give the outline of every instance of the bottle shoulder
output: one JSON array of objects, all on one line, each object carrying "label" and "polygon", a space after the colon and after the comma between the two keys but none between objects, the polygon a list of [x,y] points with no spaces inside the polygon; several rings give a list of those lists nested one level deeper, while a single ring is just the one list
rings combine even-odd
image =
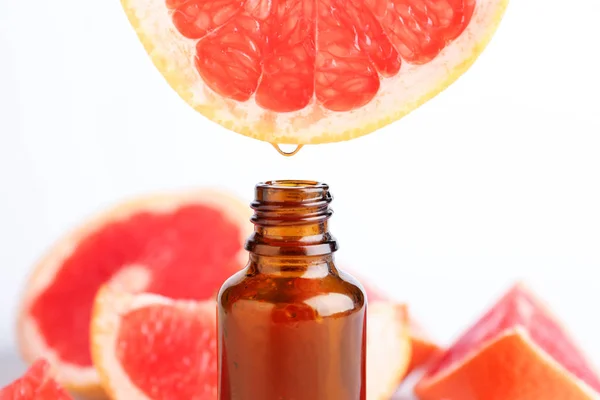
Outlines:
[{"label": "bottle shoulder", "polygon": [[325,316],[343,313],[353,313],[364,309],[366,300],[364,289],[355,278],[344,272],[339,272],[335,269],[322,274],[315,275],[281,274],[277,275],[271,274],[252,273],[249,269],[245,268],[234,275],[226,281],[219,293],[218,300],[220,308],[226,311],[241,304],[252,307],[252,303],[262,307],[269,305],[277,307],[298,306],[312,310],[321,316]]}]

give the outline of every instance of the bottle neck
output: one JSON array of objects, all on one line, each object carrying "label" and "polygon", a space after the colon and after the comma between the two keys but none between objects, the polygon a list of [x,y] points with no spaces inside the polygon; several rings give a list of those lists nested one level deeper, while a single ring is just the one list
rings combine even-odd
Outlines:
[{"label": "bottle neck", "polygon": [[332,197],[326,184],[308,181],[270,181],[256,185],[255,198],[251,205],[255,212],[251,220],[255,226],[254,231],[246,243],[246,248],[252,255],[267,257],[292,257],[304,256],[313,257],[330,255],[337,250],[337,242],[328,230],[328,221],[333,212],[329,207]]}]

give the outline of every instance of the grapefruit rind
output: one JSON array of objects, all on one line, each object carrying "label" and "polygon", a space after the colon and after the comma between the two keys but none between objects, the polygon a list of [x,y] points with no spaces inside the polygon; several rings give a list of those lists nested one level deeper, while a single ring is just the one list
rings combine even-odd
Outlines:
[{"label": "grapefruit rind", "polygon": [[[600,398],[588,385],[573,375],[548,355],[532,339],[523,327],[516,327],[485,343],[482,347],[442,373],[422,380],[416,385],[415,392],[422,400],[481,398],[483,394],[486,400],[526,400],[546,398],[588,400]],[[503,376],[498,376],[498,370],[503,371]],[[502,364],[506,366],[503,368],[495,368]]]},{"label": "grapefruit rind", "polygon": [[407,372],[411,357],[411,344],[409,336],[409,326],[406,306],[399,304],[382,301],[376,301],[368,305],[367,333],[367,400],[386,400],[391,398],[405,376]]},{"label": "grapefruit rind", "polygon": [[125,12],[138,37],[154,64],[170,85],[186,103],[211,120],[235,132],[267,142],[281,144],[313,144],[335,142],[352,139],[369,133],[401,118],[438,94],[460,77],[474,62],[490,41],[504,14],[509,0],[478,0],[470,23],[459,37],[447,45],[435,59],[425,65],[411,65],[404,63],[399,73],[393,77],[381,79],[381,87],[375,98],[365,106],[348,112],[338,112],[328,111],[315,101],[300,111],[281,113],[271,112],[260,107],[252,96],[247,102],[239,102],[221,97],[208,88],[195,69],[194,59],[196,40],[184,38],[174,27],[165,0],[121,0]]},{"label": "grapefruit rind", "polygon": [[[208,189],[204,190],[149,195],[131,199],[97,215],[62,238],[38,263],[27,283],[25,293],[21,302],[17,330],[17,335],[20,352],[26,361],[31,362],[43,356],[57,371],[56,378],[63,386],[72,391],[83,394],[89,398],[105,398],[104,392],[100,386],[98,374],[92,366],[86,368],[63,361],[45,342],[35,320],[30,316],[28,311],[35,300],[53,281],[54,277],[61,267],[63,262],[75,249],[80,240],[97,231],[107,224],[126,219],[132,215],[142,212],[166,213],[186,204],[203,204],[223,211],[223,215],[240,227],[240,244],[251,234],[251,226],[248,222],[250,215],[249,208],[234,197],[222,191]],[[115,276],[113,284],[140,292],[144,289],[139,284],[145,280],[145,271],[142,266],[131,265],[125,268]],[[238,255],[240,265],[244,265],[247,257],[246,252],[242,249]],[[132,287],[130,282],[134,283],[136,287]]]},{"label": "grapefruit rind", "polygon": [[99,375],[102,386],[112,399],[145,399],[149,397],[133,384],[117,358],[116,353],[121,317],[130,312],[150,306],[163,305],[176,308],[180,310],[190,311],[197,315],[201,313],[215,317],[215,301],[209,300],[200,302],[194,301],[172,300],[163,296],[145,293],[136,295],[122,291],[106,285],[99,292],[96,298],[91,326],[91,340],[92,358]]}]

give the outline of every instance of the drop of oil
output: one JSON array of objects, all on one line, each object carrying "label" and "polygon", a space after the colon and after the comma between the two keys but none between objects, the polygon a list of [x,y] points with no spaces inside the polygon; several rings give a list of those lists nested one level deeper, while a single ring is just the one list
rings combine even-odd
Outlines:
[{"label": "drop of oil", "polygon": [[290,157],[296,154],[302,149],[303,145],[282,145],[274,143],[271,143],[274,148],[282,155],[286,157]]}]

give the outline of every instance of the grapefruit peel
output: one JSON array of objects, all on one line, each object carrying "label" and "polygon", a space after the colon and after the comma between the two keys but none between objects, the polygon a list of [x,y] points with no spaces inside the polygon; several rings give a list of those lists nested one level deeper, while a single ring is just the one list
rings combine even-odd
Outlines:
[{"label": "grapefruit peel", "polygon": [[243,103],[222,97],[208,88],[195,68],[193,60],[197,40],[186,38],[175,29],[165,0],[121,0],[125,12],[138,37],[153,63],[169,84],[183,100],[203,115],[226,128],[249,137],[277,144],[313,144],[344,141],[368,134],[403,117],[441,92],[460,77],[474,62],[490,41],[500,22],[508,4],[508,0],[478,0],[470,22],[463,32],[451,42],[429,63],[421,65],[403,64],[399,73],[393,77],[381,78],[379,91],[369,103],[359,108],[344,112],[334,112],[325,109],[314,101],[300,111],[279,113],[266,110],[257,105],[253,97]]}]

